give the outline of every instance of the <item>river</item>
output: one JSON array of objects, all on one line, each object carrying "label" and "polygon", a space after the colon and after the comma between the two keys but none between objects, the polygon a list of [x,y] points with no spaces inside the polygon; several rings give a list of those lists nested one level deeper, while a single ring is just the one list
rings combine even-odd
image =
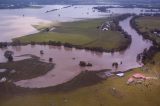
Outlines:
[{"label": "river", "polygon": [[[94,18],[105,17],[115,14],[133,13],[136,14],[144,13],[145,9],[146,10],[148,9],[138,8],[109,8],[107,9],[111,11],[106,13],[105,13],[97,11],[92,8],[98,5],[77,5],[66,8],[62,8],[67,6],[65,5],[45,5],[47,6],[43,6],[43,8],[33,8],[15,9],[0,9],[0,21],[1,19],[0,26],[0,34],[1,32],[0,38],[1,36],[0,41],[6,42],[4,41],[11,41],[12,38],[18,37],[34,33],[35,33],[39,32],[31,26],[34,25],[36,25],[41,23],[60,22],[72,21],[90,18]],[[54,10],[52,9],[56,9],[58,10],[46,13],[45,12],[49,10]]]},{"label": "river", "polygon": [[[145,48],[149,48],[152,44],[150,41],[146,40],[143,39],[141,35],[137,34],[135,30],[131,28],[130,23],[131,17],[121,22],[120,21],[120,26],[128,33],[132,36],[132,42],[129,48],[125,51],[121,52],[117,52],[113,54],[109,53],[102,53],[94,52],[83,50],[78,50],[74,48],[64,48],[63,46],[59,47],[51,46],[42,46],[38,45],[34,46],[29,45],[27,46],[14,47],[10,47],[6,50],[10,50],[14,51],[15,56],[26,54],[32,54],[40,57],[42,61],[48,62],[49,57],[52,57],[56,65],[54,69],[49,72],[45,75],[36,78],[14,82],[17,86],[33,88],[40,88],[44,87],[55,86],[59,84],[61,84],[70,80],[76,76],[82,71],[89,70],[91,70],[112,69],[113,72],[116,69],[112,68],[112,62],[116,62],[120,63],[122,60],[123,64],[119,65],[118,69],[115,71],[126,71],[133,68],[140,67],[144,64],[141,64],[136,60],[137,54],[142,53]],[[89,68],[81,68],[79,65],[79,61],[85,61],[89,62],[93,64],[93,67]],[[3,54],[5,50],[0,50],[0,56],[1,60],[5,61]],[[42,57],[38,51],[43,50],[45,54]],[[75,58],[75,60],[72,59]]]},{"label": "river", "polygon": [[[6,49],[0,49],[0,62],[5,62],[6,60],[3,55],[6,50],[10,50],[14,51],[14,56],[17,56],[25,54],[32,54],[37,56],[40,57],[41,61],[49,62],[47,61],[51,57],[52,57],[54,62],[56,65],[54,69],[50,71],[46,74],[35,78],[25,80],[21,80],[13,83],[17,86],[28,88],[43,88],[53,86],[64,83],[72,79],[76,76],[81,72],[87,70],[93,71],[94,70],[108,69],[112,69],[112,71],[123,71],[124,72],[130,69],[140,67],[144,64],[137,62],[137,54],[142,53],[145,48],[149,48],[152,44],[152,42],[148,40],[144,40],[141,35],[138,34],[135,30],[131,28],[130,23],[130,21],[132,17],[130,17],[119,23],[122,28],[123,29],[129,34],[130,34],[132,38],[132,42],[130,46],[125,51],[112,53],[102,53],[83,50],[79,50],[74,48],[66,48],[62,46],[61,47],[51,46],[43,46],[37,45],[33,46],[29,45],[25,46],[11,47],[11,46]],[[93,64],[93,67],[87,68],[83,68],[79,66],[79,61],[86,61]],[[118,69],[116,70],[112,67],[112,62],[116,62],[120,63],[122,60],[123,64],[119,65]],[[43,56],[39,54],[40,49],[44,51],[44,55]],[[15,60],[19,60],[25,58],[19,57],[15,57]]]}]

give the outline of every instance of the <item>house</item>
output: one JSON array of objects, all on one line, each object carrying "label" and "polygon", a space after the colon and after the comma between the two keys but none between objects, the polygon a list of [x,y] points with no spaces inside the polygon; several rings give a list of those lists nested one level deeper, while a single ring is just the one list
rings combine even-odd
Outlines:
[{"label": "house", "polygon": [[110,23],[112,22],[108,22],[108,21],[104,23],[103,23],[100,28],[101,28],[102,31],[107,31],[111,28],[111,24]]},{"label": "house", "polygon": [[4,77],[0,79],[0,83],[6,82],[7,78],[6,80],[6,77]]},{"label": "house", "polygon": [[133,78],[138,79],[144,79],[145,81],[146,78],[143,74],[137,73],[133,75]]},{"label": "house", "polygon": [[123,77],[124,75],[124,73],[117,73],[116,75],[120,77]]},{"label": "house", "polygon": [[104,31],[108,31],[110,29],[106,28],[101,29]]},{"label": "house", "polygon": [[147,79],[148,78],[144,75],[140,73],[136,73],[131,76],[133,77],[130,77],[127,81],[127,83],[128,85],[132,83],[141,83]]},{"label": "house", "polygon": [[132,77],[128,79],[127,84],[130,84],[134,82],[134,77],[133,79]]}]

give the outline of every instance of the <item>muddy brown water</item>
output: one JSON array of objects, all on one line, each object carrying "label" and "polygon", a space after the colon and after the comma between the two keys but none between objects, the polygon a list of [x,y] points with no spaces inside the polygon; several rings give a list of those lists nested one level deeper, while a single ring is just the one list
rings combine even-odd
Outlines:
[{"label": "muddy brown water", "polygon": [[[152,44],[153,43],[148,40],[144,40],[141,35],[138,34],[135,30],[131,28],[130,23],[130,21],[132,17],[130,17],[120,22],[120,26],[129,34],[130,34],[132,38],[132,42],[130,46],[126,50],[122,52],[108,53],[104,53],[94,52],[83,50],[78,50],[74,48],[66,48],[62,46],[61,47],[51,46],[42,46],[38,45],[32,46],[31,45],[16,47],[9,47],[6,49],[0,49],[0,62],[5,62],[6,60],[3,55],[3,54],[6,50],[10,50],[14,51],[14,56],[17,56],[25,54],[32,54],[40,57],[42,62],[43,61],[48,62],[48,60],[51,56],[53,59],[53,61],[56,65],[54,69],[50,71],[46,74],[35,78],[13,82],[17,86],[28,88],[43,88],[53,86],[64,83],[70,80],[76,76],[82,71],[88,70],[93,71],[93,70],[110,69],[113,71],[126,71],[133,68],[141,67],[144,64],[141,64],[136,60],[137,54],[142,53],[145,48],[149,48]],[[83,68],[79,66],[79,61],[85,61],[93,64],[93,67],[91,67]],[[112,62],[116,62],[120,63],[122,60],[123,64],[119,65],[118,69],[116,70],[112,67]],[[15,60],[20,60],[26,58],[30,58],[28,57],[15,57]],[[40,50],[44,50],[44,55],[40,55]]]}]

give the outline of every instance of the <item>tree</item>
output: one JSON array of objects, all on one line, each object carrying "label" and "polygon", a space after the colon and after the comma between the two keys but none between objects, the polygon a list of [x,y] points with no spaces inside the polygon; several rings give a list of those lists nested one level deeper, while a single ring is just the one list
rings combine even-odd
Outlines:
[{"label": "tree", "polygon": [[13,61],[13,56],[14,52],[12,51],[7,51],[4,53],[4,57],[8,59],[9,63],[11,61]]}]

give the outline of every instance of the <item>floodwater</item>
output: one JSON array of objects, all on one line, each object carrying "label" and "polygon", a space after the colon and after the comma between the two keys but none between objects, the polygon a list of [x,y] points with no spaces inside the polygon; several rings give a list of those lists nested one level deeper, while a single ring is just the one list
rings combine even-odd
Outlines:
[{"label": "floodwater", "polygon": [[[32,54],[37,56],[41,58],[41,62],[42,61],[48,62],[48,60],[51,56],[53,58],[53,62],[56,64],[54,69],[50,71],[46,74],[32,79],[23,80],[15,82],[13,83],[16,85],[21,87],[32,88],[42,88],[51,86],[55,86],[59,84],[61,84],[70,80],[76,76],[82,71],[88,70],[92,71],[95,70],[108,69],[112,69],[112,71],[126,71],[129,69],[140,67],[144,65],[136,61],[137,54],[142,53],[145,48],[149,48],[152,44],[153,43],[147,40],[143,40],[142,36],[138,34],[135,30],[131,28],[130,23],[129,23],[132,17],[120,22],[120,26],[129,34],[130,34],[132,38],[132,42],[129,48],[126,50],[122,52],[108,53],[104,53],[94,52],[83,50],[78,50],[74,48],[66,48],[62,46],[61,47],[51,46],[43,46],[39,45],[31,46],[32,45],[13,47],[9,47],[6,49],[0,49],[0,62],[5,62],[6,60],[3,55],[6,50],[10,50],[14,51],[14,56],[17,56],[27,54]],[[47,6],[41,9],[18,9],[12,10],[14,14],[10,14],[9,10],[0,10],[0,13],[4,13],[10,19],[4,19],[4,20],[0,25],[0,32],[4,34],[4,36],[2,35],[0,40],[2,41],[7,40],[7,41],[13,39],[11,38],[17,37],[13,34],[20,34],[20,36],[22,36],[22,34],[28,33],[32,33],[37,30],[34,29],[32,30],[33,27],[30,26],[32,22],[35,22],[35,24],[42,21],[42,22],[47,21],[45,22],[52,21],[71,21],[78,20],[84,18],[95,18],[103,16],[107,16],[108,13],[93,12],[92,9],[93,6],[75,6],[64,9],[61,9],[57,11],[46,13],[44,12],[47,10],[51,10],[54,6]],[[93,67],[89,67],[85,68],[80,67],[79,64],[80,61],[85,61],[93,64]],[[115,62],[121,63],[119,62],[123,61],[122,62],[121,66],[120,64],[117,70],[116,70],[112,67],[112,63]],[[131,12],[140,13],[140,8],[139,10],[138,8],[139,12],[135,9],[128,9],[127,12]],[[15,60],[20,60],[26,58],[31,58],[29,57],[14,57]],[[8,33],[7,29],[6,31],[1,29],[5,27],[5,26],[11,28],[10,30],[9,28],[10,33]],[[19,24],[18,22],[18,25],[13,23],[19,21],[19,18],[24,18],[19,22],[22,22],[18,28]],[[40,55],[40,50],[44,50],[44,55]],[[23,17],[20,15],[24,14],[28,16]],[[26,21],[29,17],[32,21]],[[27,31],[25,32],[19,33],[19,29],[21,31]],[[56,6],[54,7],[57,8],[61,8],[63,7]],[[89,14],[86,14],[86,11],[90,11]],[[13,20],[13,17],[16,17],[17,20]],[[11,20],[15,22],[7,23]],[[26,22],[26,27],[22,24]],[[8,35],[8,37],[5,36],[6,32]],[[2,24],[4,21],[5,25],[3,26]],[[61,17],[58,16],[58,14],[61,14]],[[12,33],[14,31],[17,33]],[[16,25],[17,26],[12,26],[12,25]],[[114,13],[115,9],[113,9]],[[14,35],[9,35],[12,34]]]},{"label": "floodwater", "polygon": [[[129,22],[131,18],[129,18],[119,23],[121,27],[132,36],[132,42],[129,48],[125,51],[121,52],[117,52],[113,54],[109,53],[101,53],[75,49],[67,48],[62,47],[64,46],[59,47],[51,46],[42,46],[38,45],[34,46],[29,45],[27,46],[21,46],[17,48],[10,47],[6,50],[10,50],[14,51],[15,55],[16,56],[26,54],[32,54],[41,57],[42,62],[43,61],[48,62],[49,57],[52,57],[56,65],[54,69],[49,72],[45,75],[41,76],[31,79],[14,82],[17,86],[31,88],[40,88],[52,86],[57,86],[55,85],[61,84],[70,80],[76,76],[82,71],[89,70],[91,70],[112,69],[112,72],[116,70],[112,68],[112,62],[116,62],[120,63],[122,60],[123,64],[119,65],[118,69],[116,71],[126,71],[130,69],[142,66],[143,65],[136,61],[137,54],[142,53],[145,48],[149,48],[152,44],[151,42],[147,40],[143,40],[142,36],[138,35],[136,31],[130,27],[130,26]],[[85,61],[93,64],[93,67],[87,68],[81,68],[79,65],[79,61]],[[44,50],[44,55],[40,55],[40,50]],[[2,52],[0,59],[4,58],[2,54],[5,50],[1,51],[0,52],[1,54]],[[75,58],[75,60],[72,59]]]},{"label": "floodwater", "polygon": [[[78,5],[72,6],[68,8],[62,8],[67,6],[66,5],[46,5],[48,6],[43,6],[43,8],[39,8],[37,9],[33,8],[17,9],[0,9],[0,21],[1,19],[0,26],[0,34],[1,32],[0,38],[1,36],[0,41],[6,42],[4,41],[11,41],[12,38],[18,37],[34,33],[38,32],[37,30],[32,27],[32,25],[36,25],[42,23],[58,22],[72,21],[90,18],[106,17],[112,14],[134,13],[137,14],[144,13],[144,11],[142,12],[141,10],[145,10],[147,9],[137,8],[109,8],[110,12],[106,13],[95,11],[92,9],[97,5]],[[54,11],[46,13],[44,12],[54,9],[59,9],[56,11]]]}]

